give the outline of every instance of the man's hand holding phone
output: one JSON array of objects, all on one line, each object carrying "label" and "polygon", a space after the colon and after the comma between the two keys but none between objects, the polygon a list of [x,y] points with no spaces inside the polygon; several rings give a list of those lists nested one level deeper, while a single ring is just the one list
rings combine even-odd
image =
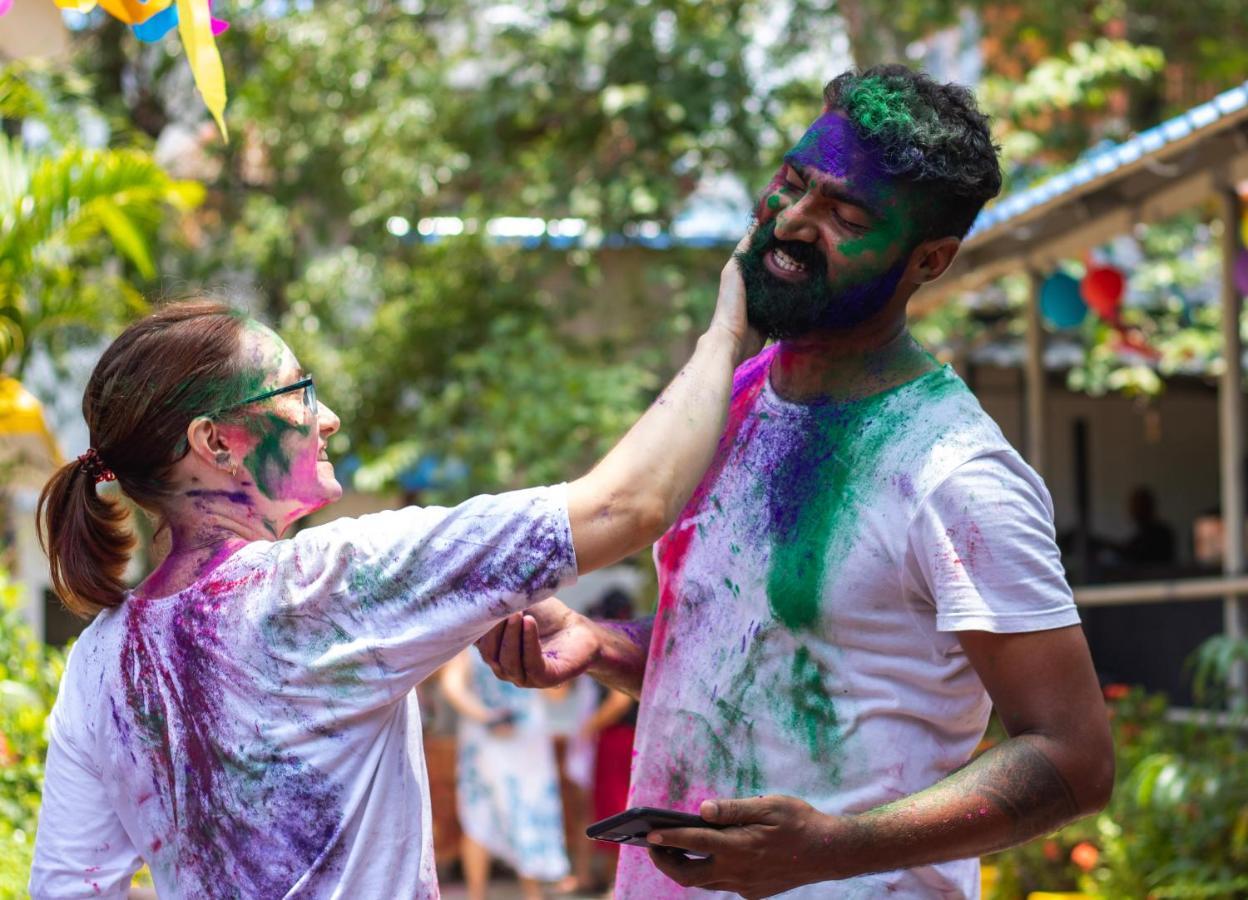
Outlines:
[{"label": "man's hand holding phone", "polygon": [[[700,818],[713,827],[655,829],[648,834],[651,861],[661,872],[682,886],[732,892],[752,900],[777,894],[810,883],[853,876],[854,843],[859,839],[851,817],[827,816],[796,797],[766,796],[755,798],[704,801],[700,809]],[[702,858],[668,852],[675,848]]]}]

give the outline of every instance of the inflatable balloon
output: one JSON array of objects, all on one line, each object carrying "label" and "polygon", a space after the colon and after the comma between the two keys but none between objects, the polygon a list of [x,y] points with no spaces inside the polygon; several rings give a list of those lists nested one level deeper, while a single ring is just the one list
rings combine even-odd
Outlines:
[{"label": "inflatable balloon", "polygon": [[1079,325],[1087,315],[1087,306],[1080,294],[1079,284],[1072,276],[1059,272],[1050,276],[1041,287],[1040,298],[1040,308],[1042,315],[1057,328],[1069,328]]},{"label": "inflatable balloon", "polygon": [[1111,322],[1116,320],[1121,307],[1125,286],[1125,278],[1119,270],[1109,266],[1090,266],[1080,285],[1080,292],[1087,305],[1097,313],[1101,318]]}]

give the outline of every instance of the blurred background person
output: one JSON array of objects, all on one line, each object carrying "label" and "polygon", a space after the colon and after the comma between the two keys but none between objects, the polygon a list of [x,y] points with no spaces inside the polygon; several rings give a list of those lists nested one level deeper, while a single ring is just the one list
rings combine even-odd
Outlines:
[{"label": "blurred background person", "polygon": [[542,692],[547,706],[548,724],[555,748],[563,810],[565,838],[573,874],[558,886],[561,892],[582,892],[600,890],[604,885],[594,877],[591,840],[584,833],[591,821],[591,806],[596,748],[596,736],[585,734],[585,726],[596,713],[600,699],[600,689],[590,677],[582,676],[569,683]]},{"label": "blurred background person", "polygon": [[1131,535],[1121,547],[1121,555],[1126,562],[1150,565],[1164,565],[1175,563],[1175,538],[1173,529],[1158,517],[1155,494],[1148,486],[1138,485],[1131,492],[1128,499],[1128,513],[1134,529]]},{"label": "blurred background person", "polygon": [[558,882],[569,875],[555,756],[542,693],[525,690],[496,679],[476,652],[462,652],[443,668],[441,683],[445,695],[458,714],[457,809],[463,831],[462,860],[469,900],[486,898],[492,857],[500,859],[517,873],[525,900],[539,900],[543,895],[541,882]]},{"label": "blurred background person", "polygon": [[[598,686],[600,704],[582,728],[582,736],[594,742],[593,817],[596,822],[625,810],[627,806],[638,704],[627,694],[621,691]],[[634,604],[629,594],[617,588],[608,591],[587,611],[591,617],[601,620],[629,621],[634,618]],[[613,891],[619,852],[618,845],[604,842],[594,842],[606,864],[606,878],[609,891]]]}]

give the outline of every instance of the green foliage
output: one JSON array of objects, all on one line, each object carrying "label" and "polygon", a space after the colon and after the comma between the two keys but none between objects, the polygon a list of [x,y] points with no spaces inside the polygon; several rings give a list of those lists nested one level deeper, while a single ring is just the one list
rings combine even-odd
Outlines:
[{"label": "green foliage", "polygon": [[[154,236],[168,208],[186,209],[199,202],[202,193],[196,184],[172,180],[146,152],[134,149],[88,149],[71,144],[33,152],[16,139],[0,134],[0,366],[19,377],[38,346],[57,352],[75,337],[74,328],[96,332],[144,307],[137,284],[155,277]],[[57,122],[57,109],[19,67],[0,68],[0,116],[39,115]],[[132,268],[133,276],[116,264],[123,261]],[[66,131],[62,120],[57,131]]]},{"label": "green foliage", "polygon": [[[220,157],[219,173],[205,168],[206,191],[193,252],[169,258],[163,275],[191,287],[230,278],[257,285],[251,306],[275,324],[323,384],[322,396],[344,419],[333,453],[361,457],[360,486],[386,486],[415,461],[429,457],[466,465],[468,479],[454,487],[455,495],[572,477],[622,433],[671,370],[695,312],[701,325],[727,252],[648,254],[645,274],[619,271],[599,242],[645,221],[667,224],[704,173],[756,170],[766,117],[745,73],[746,19],[762,8],[739,0],[549,3],[358,3],[329,0],[275,18],[256,2],[240,2],[221,46],[231,81],[235,142],[208,150]],[[117,69],[148,79],[165,69],[157,50],[124,40],[108,46],[111,24],[87,33],[81,66],[94,73],[99,105],[137,122],[170,118],[151,105],[180,103],[177,94],[121,95]],[[585,219],[585,246],[566,252],[501,244],[481,233],[494,215]],[[426,245],[414,240],[416,223],[430,215],[462,218],[466,233]],[[412,224],[413,234],[400,240],[386,226],[396,216]]]},{"label": "green foliage", "polygon": [[1002,165],[1007,175],[1006,190],[1067,164],[1098,139],[1127,136],[1121,130],[1124,123],[1105,122],[1106,109],[1113,89],[1152,81],[1163,66],[1164,54],[1159,48],[1132,44],[1128,41],[1099,38],[1093,41],[1076,41],[1068,45],[1064,53],[1047,57],[1029,69],[1021,82],[999,75],[987,75],[977,91],[984,111],[992,116],[1002,151]]},{"label": "green foliage", "polygon": [[19,593],[4,571],[0,569],[0,896],[13,897],[24,895],[29,869],[42,787],[44,762],[47,750],[46,719],[54,701],[65,664],[66,651],[46,646],[37,639],[19,612]]},{"label": "green foliage", "polygon": [[1106,810],[1047,837],[991,857],[1001,871],[997,900],[1023,896],[1029,890],[1078,890],[1111,900],[1190,897],[1229,898],[1242,896],[1248,888],[1248,752],[1236,728],[1168,721],[1166,699],[1125,688],[1111,704],[1118,776],[1113,797]]}]

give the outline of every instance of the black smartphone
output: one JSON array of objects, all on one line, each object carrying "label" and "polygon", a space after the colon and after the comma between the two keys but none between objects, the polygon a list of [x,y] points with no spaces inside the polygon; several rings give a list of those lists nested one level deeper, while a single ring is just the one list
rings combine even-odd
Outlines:
[{"label": "black smartphone", "polygon": [[645,847],[651,847],[646,838],[650,831],[671,828],[707,828],[719,830],[722,826],[709,823],[697,815],[671,810],[647,807],[635,807],[594,823],[587,828],[586,833],[589,838],[602,841]]}]

